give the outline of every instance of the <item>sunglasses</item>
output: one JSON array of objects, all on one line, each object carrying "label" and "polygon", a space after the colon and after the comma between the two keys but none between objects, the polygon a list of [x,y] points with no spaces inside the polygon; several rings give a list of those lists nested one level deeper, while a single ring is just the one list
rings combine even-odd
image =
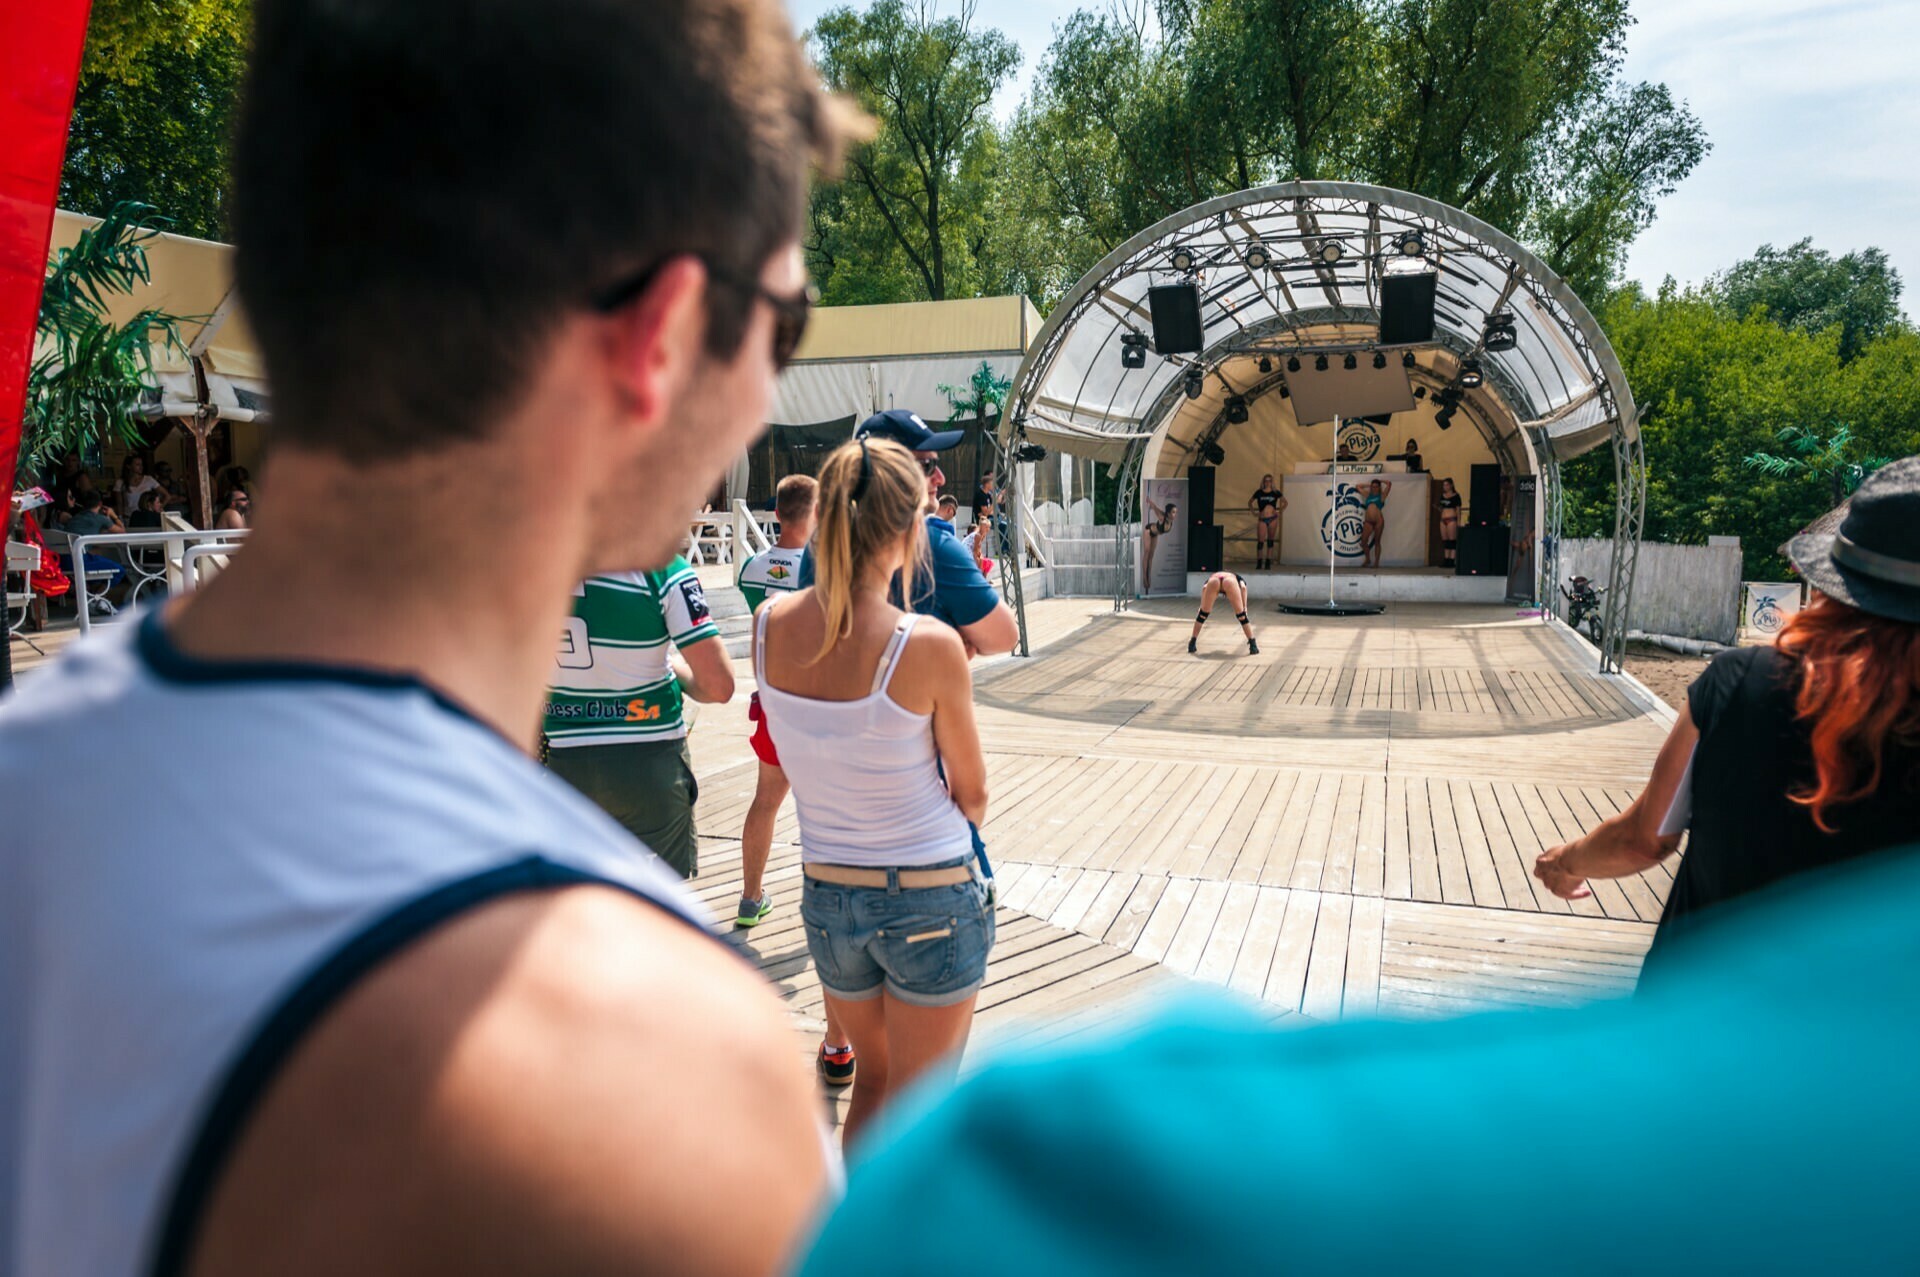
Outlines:
[{"label": "sunglasses", "polygon": [[[768,304],[774,312],[775,322],[771,342],[771,354],[776,371],[786,368],[791,362],[808,326],[813,308],[818,303],[818,289],[810,282],[795,296],[783,296],[771,292],[758,282],[730,272],[701,258],[710,280]],[[645,291],[664,264],[660,261],[625,278],[593,298],[592,306],[603,313],[613,312],[628,304]]]}]

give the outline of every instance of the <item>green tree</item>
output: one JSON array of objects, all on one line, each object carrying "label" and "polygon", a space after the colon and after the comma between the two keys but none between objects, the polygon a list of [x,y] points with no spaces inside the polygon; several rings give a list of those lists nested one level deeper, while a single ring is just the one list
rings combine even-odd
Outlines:
[{"label": "green tree", "polygon": [[1776,432],[1776,437],[1788,450],[1782,453],[1754,452],[1743,459],[1746,466],[1777,478],[1811,477],[1825,487],[1829,508],[1838,505],[1859,486],[1866,476],[1889,461],[1886,456],[1863,456],[1851,425],[1837,424],[1831,433],[1824,436],[1811,429],[1789,425]]},{"label": "green tree", "polygon": [[1839,328],[1841,358],[1852,361],[1872,340],[1889,332],[1901,323],[1899,303],[1903,282],[1882,251],[1872,247],[1837,258],[1814,247],[1808,237],[1781,251],[1769,244],[1711,281],[1711,291],[1728,311],[1739,315],[1758,308],[1784,327],[1810,332]]},{"label": "green tree", "polygon": [[250,0],[96,0],[90,18],[86,53],[77,89],[60,194],[62,206],[99,217],[124,201],[151,204],[181,233],[207,238],[223,238],[229,169],[229,138],[243,71]]},{"label": "green tree", "polygon": [[[824,81],[857,101],[881,125],[875,140],[852,149],[843,183],[815,198],[808,243],[814,270],[827,300],[899,300],[972,295],[979,284],[979,260],[989,244],[988,219],[997,172],[995,131],[990,109],[994,95],[1018,67],[1020,55],[1012,41],[996,30],[975,30],[973,0],[963,0],[957,15],[941,18],[929,2],[910,9],[904,0],[878,0],[864,13],[845,7],[823,15],[808,36]],[[845,279],[847,271],[875,276],[874,282]],[[902,281],[911,281],[913,292],[899,296]]]},{"label": "green tree", "polygon": [[1463,208],[1530,243],[1586,296],[1600,297],[1632,238],[1651,220],[1655,203],[1695,166],[1708,148],[1700,123],[1661,86],[1625,82],[1619,69],[1629,17],[1623,0],[1162,0],[1157,23],[1079,12],[1062,26],[1039,71],[1032,97],[1015,124],[1018,151],[1039,164],[1028,177],[1047,196],[1041,215],[1108,251],[1147,224],[1200,200],[1262,183],[1295,179],[1356,180],[1405,189]]}]

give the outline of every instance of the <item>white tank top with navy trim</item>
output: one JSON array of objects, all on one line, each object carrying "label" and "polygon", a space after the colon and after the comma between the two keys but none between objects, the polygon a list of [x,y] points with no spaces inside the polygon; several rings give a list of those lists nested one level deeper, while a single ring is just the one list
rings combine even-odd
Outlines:
[{"label": "white tank top with navy trim", "polygon": [[153,613],[77,644],[0,707],[0,1271],[19,1277],[110,1277],[181,1270],[207,1193],[257,1099],[302,1034],[354,981],[405,943],[465,909],[514,890],[586,881],[620,887],[704,927],[707,914],[672,873],[599,809],[460,709],[408,677],[292,665],[203,663],[179,653]]}]

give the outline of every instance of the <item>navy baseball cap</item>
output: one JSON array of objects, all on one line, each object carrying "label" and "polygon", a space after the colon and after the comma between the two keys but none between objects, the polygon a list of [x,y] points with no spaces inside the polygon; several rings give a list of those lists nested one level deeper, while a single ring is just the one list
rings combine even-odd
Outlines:
[{"label": "navy baseball cap", "polygon": [[964,438],[965,430],[937,432],[930,429],[919,415],[910,411],[893,409],[877,413],[864,420],[856,429],[853,437],[889,439],[915,452],[939,452],[958,445]]}]

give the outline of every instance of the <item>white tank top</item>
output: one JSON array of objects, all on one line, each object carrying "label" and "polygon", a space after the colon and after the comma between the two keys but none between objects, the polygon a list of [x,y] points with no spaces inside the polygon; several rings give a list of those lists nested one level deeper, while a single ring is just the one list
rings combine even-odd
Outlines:
[{"label": "white tank top", "polygon": [[14,1277],[109,1277],[181,1271],[207,1197],[255,1105],[305,1031],[365,974],[406,944],[463,911],[514,891],[589,881],[625,889],[697,924],[706,915],[673,874],[592,804],[462,710],[407,676],[289,664],[202,662],[179,652],[153,612],[77,644],[0,708],[0,1272]]},{"label": "white tank top", "polygon": [[762,712],[795,798],[804,862],[866,867],[923,866],[967,858],[973,850],[970,826],[942,782],[930,715],[911,712],[890,699],[887,691],[918,615],[903,615],[877,667],[869,696],[853,701],[829,701],[797,696],[771,686],[766,677],[767,618],[780,603],[771,601],[756,618],[756,671]]}]

